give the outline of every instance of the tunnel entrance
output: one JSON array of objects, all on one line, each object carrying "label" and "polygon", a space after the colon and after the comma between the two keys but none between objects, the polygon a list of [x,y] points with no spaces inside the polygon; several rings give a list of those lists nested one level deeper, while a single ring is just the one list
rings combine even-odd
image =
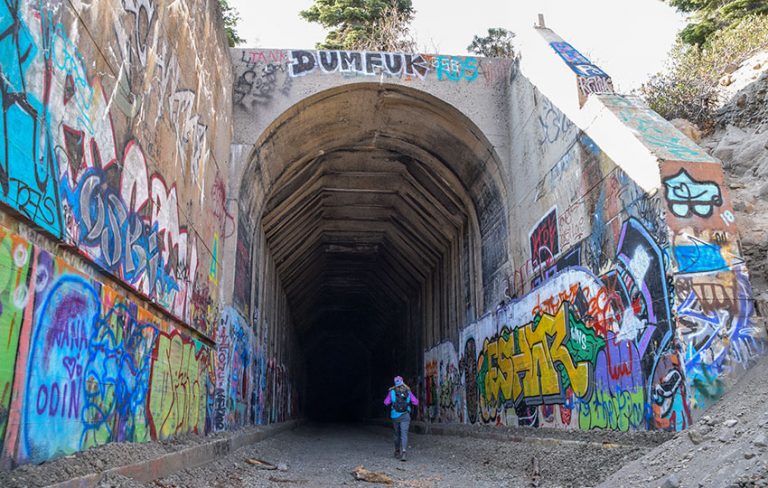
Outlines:
[{"label": "tunnel entrance", "polygon": [[[303,375],[302,412],[313,420],[357,420],[385,415],[381,402],[394,375],[401,374],[418,394],[424,349],[444,340],[457,340],[459,328],[484,311],[487,292],[484,288],[506,257],[506,215],[501,205],[503,188],[498,183],[498,159],[489,142],[470,120],[452,107],[430,95],[398,85],[356,84],[325,91],[290,108],[265,132],[255,150],[241,188],[241,208],[261,231],[263,283],[274,283],[280,290],[272,295],[284,297],[287,318],[282,322],[293,331]],[[263,286],[255,299],[265,314],[278,303]],[[484,241],[494,242],[492,248],[480,246]]]}]

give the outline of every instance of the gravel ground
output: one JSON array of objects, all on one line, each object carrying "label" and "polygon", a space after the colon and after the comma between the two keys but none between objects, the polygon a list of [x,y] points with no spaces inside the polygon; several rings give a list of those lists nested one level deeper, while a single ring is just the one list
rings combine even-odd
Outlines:
[{"label": "gravel ground", "polygon": [[678,434],[670,441],[652,450],[640,459],[628,464],[613,474],[600,486],[604,488],[654,487],[673,488],[737,488],[768,487],[768,375],[768,357],[764,356],[752,369],[687,431]]},{"label": "gravel ground", "polygon": [[219,434],[204,436],[193,434],[188,434],[165,441],[160,441],[144,443],[112,443],[53,460],[39,465],[23,465],[11,471],[0,471],[0,487],[5,488],[37,487],[44,486],[68,480],[75,477],[101,472],[116,467],[156,458],[170,452],[176,451],[222,437],[228,434]]},{"label": "gravel ground", "polygon": [[[241,450],[207,466],[185,471],[154,483],[163,488],[304,486],[308,487],[365,486],[353,478],[351,472],[360,465],[372,471],[384,473],[395,480],[394,486],[419,488],[446,487],[583,487],[594,486],[622,465],[643,455],[649,449],[639,446],[610,448],[585,445],[557,444],[544,445],[448,436],[411,434],[407,463],[394,459],[389,429],[378,427],[360,427],[336,425],[310,425],[277,436]],[[270,471],[259,469],[246,463],[247,458],[261,459],[276,465],[287,464],[287,471]],[[532,467],[534,457],[540,469],[539,484],[535,486]]]}]

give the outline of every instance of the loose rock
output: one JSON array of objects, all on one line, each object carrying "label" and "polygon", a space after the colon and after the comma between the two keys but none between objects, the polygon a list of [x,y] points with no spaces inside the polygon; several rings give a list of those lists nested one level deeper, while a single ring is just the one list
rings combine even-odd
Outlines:
[{"label": "loose rock", "polygon": [[694,445],[697,445],[704,441],[704,439],[700,432],[694,429],[692,429],[688,431],[688,435],[691,441]]},{"label": "loose rock", "polygon": [[753,441],[753,445],[757,447],[762,448],[768,447],[768,439],[764,433],[760,433]]},{"label": "loose rock", "polygon": [[670,475],[664,482],[662,485],[662,488],[678,488],[680,487],[680,483],[679,481],[675,475]]}]

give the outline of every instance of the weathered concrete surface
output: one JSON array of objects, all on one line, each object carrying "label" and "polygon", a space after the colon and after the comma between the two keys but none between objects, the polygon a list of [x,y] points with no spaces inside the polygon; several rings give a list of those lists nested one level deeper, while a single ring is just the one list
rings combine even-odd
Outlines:
[{"label": "weathered concrete surface", "polygon": [[[0,4],[0,79],[3,107],[0,123],[0,198],[3,202],[0,261],[2,288],[0,330],[0,437],[2,464],[41,462],[109,442],[159,440],[191,432],[203,433],[253,417],[242,402],[250,402],[251,392],[238,387],[257,371],[253,367],[231,375],[232,347],[219,358],[212,341],[225,342],[221,332],[238,336],[233,325],[219,331],[219,286],[221,241],[235,230],[227,211],[226,178],[232,129],[231,112],[232,71],[215,1],[174,2],[162,0],[115,2],[20,1]],[[220,423],[214,420],[213,399],[216,388],[232,413],[222,410]],[[217,382],[217,366],[224,380]]]}]

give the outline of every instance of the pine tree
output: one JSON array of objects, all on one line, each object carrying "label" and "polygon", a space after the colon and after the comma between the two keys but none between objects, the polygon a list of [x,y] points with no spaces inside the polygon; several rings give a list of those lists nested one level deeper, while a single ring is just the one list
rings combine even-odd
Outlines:
[{"label": "pine tree", "polygon": [[515,34],[503,28],[488,28],[488,36],[482,37],[475,35],[472,42],[467,48],[467,50],[479,56],[505,58],[510,58],[514,57],[514,51],[513,40]]},{"label": "pine tree", "polygon": [[330,30],[326,37],[325,41],[317,44],[317,49],[331,49],[397,51],[412,50],[413,42],[408,37],[408,29],[414,13],[411,0],[315,0],[314,4],[307,10],[300,12],[301,17],[308,21],[318,23]]},{"label": "pine tree", "polygon": [[752,15],[768,15],[768,0],[669,0],[669,4],[681,12],[694,14],[691,21],[681,32],[680,37],[684,42],[700,46],[707,42],[714,33],[727,28],[745,17]]},{"label": "pine tree", "polygon": [[227,0],[218,0],[228,41],[229,47],[234,47],[245,42],[245,39],[240,37],[236,29],[238,24],[241,19],[238,11],[233,7],[229,5]]}]

